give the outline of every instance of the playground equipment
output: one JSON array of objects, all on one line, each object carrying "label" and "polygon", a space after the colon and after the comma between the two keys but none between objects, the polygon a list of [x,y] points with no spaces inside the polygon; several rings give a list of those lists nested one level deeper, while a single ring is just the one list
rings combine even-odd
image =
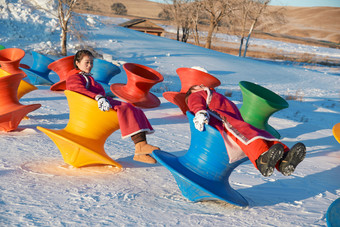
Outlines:
[{"label": "playground equipment", "polygon": [[1,45],[0,46],[0,50],[5,49],[5,46]]},{"label": "playground equipment", "polygon": [[75,167],[103,164],[110,165],[120,168],[123,168],[120,164],[109,157],[104,150],[104,144],[107,138],[115,131],[119,129],[119,124],[116,111],[111,109],[106,112],[100,110],[96,101],[86,96],[69,90],[64,90],[65,94],[67,98],[70,112],[67,126],[63,129],[58,130],[54,129],[48,129],[38,126],[37,129],[45,133],[55,143],[62,155],[65,162]]},{"label": "playground equipment", "polygon": [[68,74],[69,71],[73,69],[74,69],[73,61],[74,59],[74,55],[66,57],[60,59],[53,62],[48,65],[48,69],[49,69],[55,72],[59,77],[60,81],[54,84],[50,87],[50,90],[55,91],[64,91],[66,88],[66,81]]},{"label": "playground equipment", "polygon": [[289,104],[281,97],[275,93],[259,85],[249,82],[245,81],[241,81],[239,84],[243,97],[243,103],[240,109],[241,114],[245,122],[250,124],[257,128],[264,130],[268,132],[272,135],[277,138],[281,137],[279,133],[271,126],[268,123],[269,117],[276,112],[282,109],[288,108]]},{"label": "playground equipment", "polygon": [[19,100],[25,95],[30,92],[38,89],[37,87],[32,84],[29,83],[23,80],[22,79],[19,85],[17,96],[18,94],[18,97]]},{"label": "playground equipment", "polygon": [[126,72],[127,76],[127,84],[114,83],[110,87],[111,91],[117,96],[125,101],[130,103],[137,107],[146,108],[152,108],[156,107],[160,105],[160,101],[159,98],[148,91],[156,84],[163,81],[163,77],[160,73],[155,70],[143,65],[131,63],[126,63],[122,66]]},{"label": "playground equipment", "polygon": [[25,74],[20,68],[19,70],[20,62],[25,55],[25,54],[24,50],[17,48],[7,48],[0,50],[0,68],[11,74],[15,74],[22,73],[25,75]]},{"label": "playground equipment", "polygon": [[111,90],[110,91],[110,87],[109,83],[112,78],[113,77],[121,72],[120,68],[110,62],[103,60],[94,58],[93,67],[91,71],[93,77],[96,81],[102,85],[105,91],[107,96],[114,96]]},{"label": "playground equipment", "polygon": [[340,143],[340,123],[338,123],[334,125],[332,129],[333,134],[336,140]]},{"label": "playground equipment", "polygon": [[340,225],[340,198],[339,198],[332,202],[332,203],[327,210],[326,215],[327,226],[330,227],[339,227]]},{"label": "playground equipment", "polygon": [[22,69],[27,75],[31,83],[35,85],[41,85],[45,84],[48,85],[52,85],[53,83],[49,78],[48,76],[51,70],[51,69],[48,68],[48,65],[52,63],[54,60],[48,57],[34,51],[32,51],[32,55],[34,60],[33,62],[33,66],[28,69],[22,68]]},{"label": "playground equipment", "polygon": [[[29,83],[24,80],[21,80],[19,85],[17,94],[18,100],[20,100],[22,96],[23,96],[28,93],[34,90],[35,90],[39,89],[35,86]],[[0,68],[0,77],[11,75],[11,74]]]},{"label": "playground equipment", "polygon": [[18,89],[20,81],[24,78],[24,74],[14,74],[0,77],[0,92],[1,96],[0,101],[0,130],[8,132],[16,129],[22,120],[28,113],[33,111],[41,107],[41,104],[22,105],[18,100]]},{"label": "playground equipment", "polygon": [[189,120],[191,133],[191,140],[190,147],[186,154],[180,157],[177,157],[169,153],[159,150],[153,151],[153,157],[161,164],[171,171],[183,195],[191,201],[214,200],[222,200],[235,205],[242,206],[247,206],[248,204],[247,200],[239,193],[230,186],[229,181],[229,176],[236,167],[242,163],[248,160],[248,158],[241,158],[231,163],[227,151],[224,140],[219,131],[210,125],[206,125],[205,130],[201,132],[196,129],[193,122],[194,115],[189,110],[186,114]]},{"label": "playground equipment", "polygon": [[181,83],[181,88],[180,92],[174,92],[172,91],[164,92],[162,96],[170,102],[178,106],[185,115],[188,110],[189,110],[185,102],[185,95],[189,88],[194,85],[200,85],[202,84],[210,88],[214,88],[220,85],[221,83],[218,79],[211,75],[203,71],[191,68],[178,68],[176,71],[180,79]]}]

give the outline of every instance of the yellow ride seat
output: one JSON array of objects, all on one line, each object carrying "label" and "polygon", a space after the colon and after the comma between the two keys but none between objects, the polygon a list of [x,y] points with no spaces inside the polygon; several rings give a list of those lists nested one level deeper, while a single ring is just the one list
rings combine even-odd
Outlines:
[{"label": "yellow ride seat", "polygon": [[119,129],[119,124],[116,111],[112,109],[106,112],[100,110],[96,101],[86,96],[69,90],[64,90],[65,94],[67,98],[69,107],[69,120],[67,125],[64,129],[58,130],[52,129],[48,129],[38,126],[36,128],[49,136],[59,149],[66,163],[76,167],[80,167],[89,165],[106,164],[121,168],[122,166],[107,155],[104,149],[105,140],[115,131]]},{"label": "yellow ride seat", "polygon": [[332,132],[335,139],[340,143],[340,122],[336,124],[335,124],[332,129]]}]

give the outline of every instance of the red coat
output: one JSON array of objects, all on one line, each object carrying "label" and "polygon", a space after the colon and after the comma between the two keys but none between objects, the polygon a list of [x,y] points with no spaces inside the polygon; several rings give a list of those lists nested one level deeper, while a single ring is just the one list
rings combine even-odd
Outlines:
[{"label": "red coat", "polygon": [[210,104],[208,106],[206,100],[207,98],[207,91],[200,91],[191,94],[188,99],[188,105],[190,110],[195,113],[201,110],[207,110],[208,108],[212,111],[216,112],[220,117],[224,119],[226,124],[225,127],[230,131],[237,137],[246,144],[248,144],[258,138],[262,138],[268,140],[278,140],[267,132],[263,130],[257,128],[249,124],[244,121],[239,110],[235,104],[229,100],[224,96],[216,92],[212,91]]},{"label": "red coat", "polygon": [[[122,136],[124,138],[131,137],[131,136],[143,131],[147,133],[153,133],[154,131],[150,123],[142,110],[136,107],[129,103],[122,102],[114,99],[110,97],[106,97],[109,102],[114,110],[117,111],[118,119]],[[87,96],[93,99],[99,94],[105,96],[105,90],[100,84],[96,82],[92,76],[87,76],[80,74],[79,70],[72,75],[67,78],[66,83],[66,89],[69,90],[74,91]],[[88,80],[87,82],[86,77]]]},{"label": "red coat", "polygon": [[[245,153],[248,157],[255,165],[255,160],[263,153],[267,151],[269,147],[276,143],[281,143],[269,133],[263,130],[257,128],[245,122],[244,121],[239,110],[235,104],[219,93],[212,91],[209,97],[206,91],[202,90],[191,94],[188,98],[188,104],[189,110],[195,114],[200,110],[208,110],[208,112],[212,113],[210,119],[209,124],[218,129],[221,133],[225,141],[226,147],[228,151],[230,162],[236,161],[244,157]],[[217,113],[217,117],[223,118],[224,123],[220,120],[214,117],[212,112]],[[289,149],[285,146],[284,144],[285,149]]]}]

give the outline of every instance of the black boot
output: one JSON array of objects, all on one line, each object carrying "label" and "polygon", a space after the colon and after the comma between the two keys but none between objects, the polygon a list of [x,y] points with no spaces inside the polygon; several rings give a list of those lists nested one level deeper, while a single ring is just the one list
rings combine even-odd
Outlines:
[{"label": "black boot", "polygon": [[290,151],[286,152],[283,157],[282,160],[279,165],[279,170],[282,174],[286,176],[290,176],[294,171],[296,167],[299,163],[303,161],[306,155],[306,148],[304,144],[302,143],[297,143],[292,147]]},{"label": "black boot", "polygon": [[272,175],[274,171],[274,169],[278,161],[283,157],[284,149],[283,145],[281,144],[275,144],[269,148],[269,150],[262,154],[260,156],[256,161],[256,164],[258,169],[261,173],[263,176],[268,177]]}]

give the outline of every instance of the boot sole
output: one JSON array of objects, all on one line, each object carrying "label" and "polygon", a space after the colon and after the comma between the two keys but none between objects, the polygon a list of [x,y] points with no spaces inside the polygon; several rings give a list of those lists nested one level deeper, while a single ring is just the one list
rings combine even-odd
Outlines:
[{"label": "boot sole", "polygon": [[296,143],[298,144],[294,145],[282,162],[280,163],[279,168],[280,172],[285,176],[289,176],[294,172],[296,167],[299,163],[303,161],[306,155],[306,146],[301,143]]},{"label": "boot sole", "polygon": [[272,146],[267,152],[270,152],[266,155],[270,156],[268,158],[268,162],[262,165],[261,164],[261,168],[259,168],[259,170],[263,176],[268,177],[272,175],[274,171],[274,169],[277,163],[283,156],[284,150],[283,152],[283,147],[281,144],[277,144]]}]

